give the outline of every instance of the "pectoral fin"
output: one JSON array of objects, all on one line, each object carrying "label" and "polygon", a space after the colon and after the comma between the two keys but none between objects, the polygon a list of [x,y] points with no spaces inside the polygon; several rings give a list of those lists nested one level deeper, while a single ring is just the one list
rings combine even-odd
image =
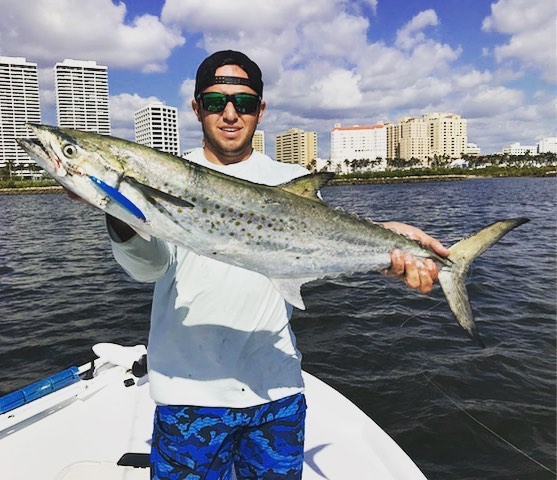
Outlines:
[{"label": "pectoral fin", "polygon": [[179,210],[185,208],[194,208],[193,204],[185,199],[142,183],[131,177],[127,177],[126,180],[132,185],[139,190],[146,200],[162,213],[167,216],[175,222],[178,222],[173,211]]},{"label": "pectoral fin", "polygon": [[172,204],[179,207],[188,208],[193,208],[194,206],[192,203],[182,198],[177,196],[152,187],[139,182],[136,180],[128,178],[128,180],[132,183],[144,194],[147,199],[153,203],[157,200],[161,200]]}]

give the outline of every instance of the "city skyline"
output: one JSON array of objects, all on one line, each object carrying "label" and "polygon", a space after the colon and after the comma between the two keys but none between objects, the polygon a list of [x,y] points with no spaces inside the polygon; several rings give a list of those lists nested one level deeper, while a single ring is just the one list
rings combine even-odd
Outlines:
[{"label": "city skyline", "polygon": [[[384,171],[386,159],[418,160],[425,165],[439,156],[456,159],[469,154],[476,155],[481,152],[477,145],[467,143],[467,120],[456,113],[425,113],[420,117],[402,117],[397,124],[380,122],[373,126],[346,126],[336,123],[330,133],[330,157],[319,156],[317,133],[291,128],[275,135],[275,158],[280,161],[316,167],[319,160],[330,160],[326,163],[336,164],[373,159],[382,160],[373,167]],[[77,128],[109,135],[110,131],[108,100],[108,68],[93,61],[80,61],[66,59],[55,64],[57,124],[62,127]],[[12,161],[20,163],[23,152],[16,151],[15,138],[26,136],[26,121],[38,121],[37,113],[34,118],[22,118],[29,112],[39,112],[39,89],[37,79],[37,64],[28,62],[24,58],[0,57],[0,68],[3,73],[0,97],[3,118],[14,118],[6,125],[2,125],[0,141],[4,142],[0,154],[13,155]],[[178,109],[156,101],[134,112],[134,141],[180,156],[178,121]],[[516,152],[535,152],[538,146],[522,146],[517,141],[502,149],[503,153]],[[258,130],[259,137],[252,142],[257,151],[265,151],[264,130]],[[554,143],[550,151],[555,151],[555,137],[543,139]],[[18,135],[8,133],[22,128]],[[5,164],[11,159],[0,159],[0,163]],[[14,108],[6,109],[11,104]]]},{"label": "city skyline", "polygon": [[468,138],[487,154],[496,152],[513,142],[530,144],[555,135],[555,6],[552,2],[516,0],[479,0],[471,10],[463,0],[428,0],[421,2],[362,0],[348,3],[337,0],[317,0],[305,6],[289,1],[271,5],[245,0],[235,4],[214,0],[208,2],[169,0],[144,0],[129,2],[59,0],[48,5],[30,0],[24,6],[1,0],[3,14],[0,20],[0,55],[21,56],[38,64],[42,118],[45,123],[56,123],[53,65],[66,58],[95,61],[109,68],[112,135],[133,139],[133,112],[156,100],[179,109],[182,144],[185,149],[200,145],[201,131],[190,107],[196,67],[207,54],[222,48],[240,49],[252,57],[262,66],[268,108],[260,128],[267,132],[268,149],[272,151],[271,141],[279,133],[294,127],[318,132],[321,157],[328,156],[331,129],[335,123],[351,125],[398,121],[403,116],[419,116],[428,112],[455,112],[468,119]]}]

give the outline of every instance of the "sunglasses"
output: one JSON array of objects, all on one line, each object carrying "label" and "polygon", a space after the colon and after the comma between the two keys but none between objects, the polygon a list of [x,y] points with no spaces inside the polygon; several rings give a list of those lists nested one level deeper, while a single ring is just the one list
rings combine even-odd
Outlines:
[{"label": "sunglasses", "polygon": [[210,92],[206,93],[203,93],[198,96],[198,100],[205,111],[212,113],[220,113],[224,110],[228,102],[231,102],[234,106],[237,112],[241,114],[252,114],[256,112],[259,106],[261,99],[259,96],[247,93],[239,93],[228,95],[217,92]]}]

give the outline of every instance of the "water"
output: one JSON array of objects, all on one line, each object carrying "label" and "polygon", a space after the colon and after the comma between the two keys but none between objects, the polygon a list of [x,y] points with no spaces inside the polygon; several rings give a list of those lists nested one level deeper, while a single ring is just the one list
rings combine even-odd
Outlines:
[{"label": "water", "polygon": [[[293,324],[304,359],[304,368],[346,394],[398,442],[430,479],[546,480],[556,476],[531,461],[467,416],[460,408],[537,461],[555,471],[556,379],[556,179],[520,179],[486,179],[461,182],[330,187],[322,192],[327,202],[378,220],[400,220],[419,226],[449,244],[496,219],[524,216],[533,220],[510,233],[474,263],[469,282],[470,295],[486,349],[475,347],[453,319],[439,289],[427,296],[407,291],[405,287],[374,273],[314,282],[303,289],[308,310],[295,312]],[[73,365],[92,360],[91,345],[98,342],[115,342],[132,345],[146,342],[152,287],[130,281],[112,259],[101,213],[67,199],[65,195],[0,196],[2,246],[0,250],[0,300],[2,310],[0,336],[0,395]]]}]

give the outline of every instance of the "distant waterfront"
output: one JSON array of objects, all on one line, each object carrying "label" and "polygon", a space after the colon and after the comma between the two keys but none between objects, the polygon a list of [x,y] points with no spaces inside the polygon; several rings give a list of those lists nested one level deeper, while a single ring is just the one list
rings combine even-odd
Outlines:
[{"label": "distant waterfront", "polygon": [[[385,184],[390,183],[412,183],[434,181],[461,181],[474,178],[512,177],[557,177],[557,170],[553,167],[529,167],[493,167],[481,169],[447,168],[429,169],[394,170],[379,172],[366,172],[335,176],[329,185]],[[15,179],[9,180],[0,180],[0,195],[34,194],[49,193],[60,193],[65,190],[53,180],[40,180],[36,181]]]},{"label": "distant waterfront", "polygon": [[0,188],[0,195],[10,195],[33,194],[61,193],[64,191],[63,187],[54,185],[39,186],[33,187],[20,187],[16,186],[4,188]]}]

